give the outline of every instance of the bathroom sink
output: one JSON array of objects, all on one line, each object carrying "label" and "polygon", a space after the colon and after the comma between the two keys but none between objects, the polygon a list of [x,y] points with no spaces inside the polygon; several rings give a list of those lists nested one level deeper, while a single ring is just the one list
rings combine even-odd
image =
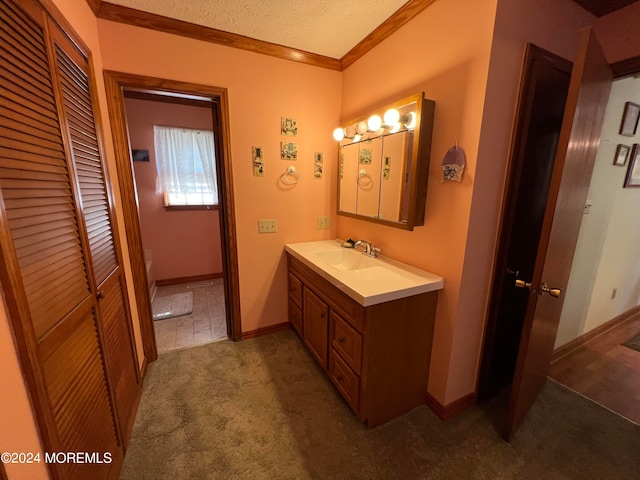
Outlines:
[{"label": "bathroom sink", "polygon": [[301,262],[350,297],[365,307],[441,289],[444,287],[444,279],[431,273],[389,258],[383,255],[373,258],[363,255],[360,250],[340,248],[341,240],[324,240],[285,245],[285,251],[292,257]]},{"label": "bathroom sink", "polygon": [[378,264],[374,259],[365,256],[357,250],[349,249],[336,250],[332,250],[312,253],[314,255],[335,268],[341,271],[359,270],[374,267]]}]

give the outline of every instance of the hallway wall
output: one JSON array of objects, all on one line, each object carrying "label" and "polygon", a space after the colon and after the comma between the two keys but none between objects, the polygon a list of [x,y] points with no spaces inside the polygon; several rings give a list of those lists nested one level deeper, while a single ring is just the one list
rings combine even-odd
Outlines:
[{"label": "hallway wall", "polygon": [[[622,188],[630,161],[623,167],[612,165],[618,143],[631,146],[640,143],[640,128],[634,137],[621,136],[619,132],[625,101],[640,103],[640,78],[629,77],[614,82],[606,112],[601,141],[587,198],[593,203],[588,214],[583,217],[555,345],[557,348],[586,333],[640,304],[640,223],[637,218],[640,205],[640,188]],[[614,288],[616,297],[612,299]]]}]

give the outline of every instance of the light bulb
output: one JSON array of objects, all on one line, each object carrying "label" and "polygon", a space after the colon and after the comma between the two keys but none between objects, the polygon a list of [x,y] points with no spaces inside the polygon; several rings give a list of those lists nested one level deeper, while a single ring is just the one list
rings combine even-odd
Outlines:
[{"label": "light bulb", "polygon": [[380,116],[378,115],[374,115],[369,118],[367,123],[369,131],[374,132],[378,131],[381,128],[382,124],[382,120]]},{"label": "light bulb", "polygon": [[360,134],[356,134],[353,138],[352,141],[355,142],[359,142],[361,140],[362,136]]},{"label": "light bulb", "polygon": [[393,126],[397,124],[399,122],[400,118],[400,114],[398,110],[396,109],[390,109],[385,112],[384,117],[384,124],[388,126]]},{"label": "light bulb", "polygon": [[396,122],[394,125],[389,128],[388,132],[391,133],[395,133],[399,131],[401,127],[401,123],[400,122]]},{"label": "light bulb", "polygon": [[343,140],[344,136],[344,130],[341,128],[336,128],[333,133],[333,137],[336,141],[340,141]]},{"label": "light bulb", "polygon": [[355,128],[357,134],[361,135],[367,132],[368,130],[368,126],[367,122],[363,121],[362,121],[358,123]]},{"label": "light bulb", "polygon": [[356,131],[354,127],[353,126],[349,126],[344,129],[344,136],[349,139],[351,139],[356,135]]},{"label": "light bulb", "polygon": [[414,129],[416,125],[416,113],[414,112],[409,112],[411,113],[407,114],[403,120],[404,126],[408,129]]}]

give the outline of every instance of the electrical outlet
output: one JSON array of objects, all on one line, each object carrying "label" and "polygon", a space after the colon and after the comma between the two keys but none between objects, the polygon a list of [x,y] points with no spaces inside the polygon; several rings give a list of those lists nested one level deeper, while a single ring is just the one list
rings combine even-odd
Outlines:
[{"label": "electrical outlet", "polygon": [[258,233],[262,234],[263,233],[273,233],[277,232],[277,219],[263,219],[258,221]]},{"label": "electrical outlet", "polygon": [[328,229],[329,227],[329,217],[325,216],[318,216],[317,219],[317,229],[319,230],[324,229]]}]

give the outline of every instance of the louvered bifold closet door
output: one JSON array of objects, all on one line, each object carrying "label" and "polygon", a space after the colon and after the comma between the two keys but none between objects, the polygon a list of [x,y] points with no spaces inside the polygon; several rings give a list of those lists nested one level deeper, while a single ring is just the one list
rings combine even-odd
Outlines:
[{"label": "louvered bifold closet door", "polygon": [[[77,194],[60,127],[58,110],[46,37],[46,15],[33,0],[4,1],[0,3],[0,222],[2,247],[8,284],[20,312],[20,321],[26,344],[34,358],[34,374],[39,376],[29,385],[35,385],[46,428],[42,427],[44,449],[62,452],[111,452],[116,464],[123,450],[118,446],[115,419],[108,389],[108,382],[100,344],[96,302],[87,268],[82,228],[78,221]],[[66,463],[48,466],[57,477],[67,479],[101,479],[112,475],[110,464],[80,464]]]},{"label": "louvered bifold closet door", "polygon": [[93,108],[90,70],[87,60],[60,31],[52,31],[60,93],[69,143],[79,188],[84,222],[88,238],[90,257],[89,265],[96,283],[99,298],[98,305],[108,366],[108,372],[114,394],[118,421],[126,446],[132,425],[139,388],[138,368],[124,283],[124,273],[119,264],[116,241],[114,234],[112,210],[108,192]]}]

